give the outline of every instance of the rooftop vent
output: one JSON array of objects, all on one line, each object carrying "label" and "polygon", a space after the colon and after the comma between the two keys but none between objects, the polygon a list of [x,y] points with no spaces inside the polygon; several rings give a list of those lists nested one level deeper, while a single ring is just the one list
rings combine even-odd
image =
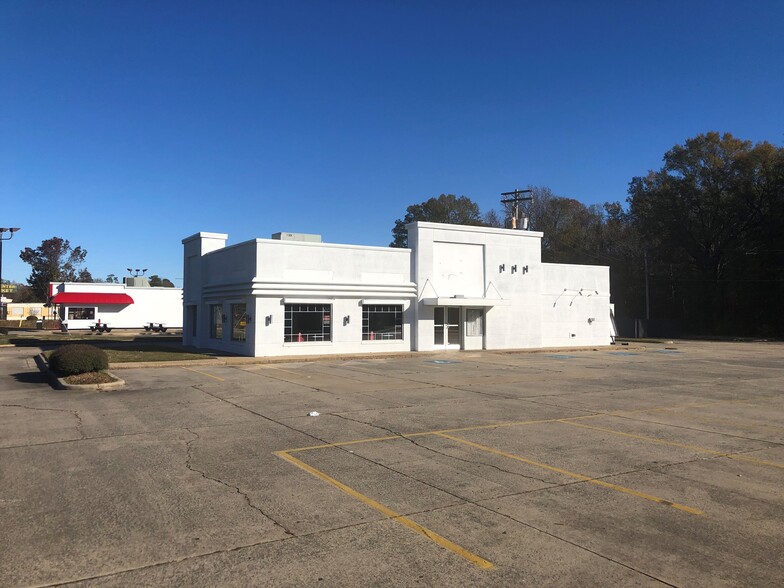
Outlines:
[{"label": "rooftop vent", "polygon": [[136,277],[130,276],[132,277],[125,277],[124,280],[126,287],[150,287],[150,284],[147,278],[142,276]]},{"label": "rooftop vent", "polygon": [[322,236],[317,234],[292,233],[288,232],[279,232],[273,234],[271,238],[275,240],[294,241],[306,242],[321,243],[322,241]]}]

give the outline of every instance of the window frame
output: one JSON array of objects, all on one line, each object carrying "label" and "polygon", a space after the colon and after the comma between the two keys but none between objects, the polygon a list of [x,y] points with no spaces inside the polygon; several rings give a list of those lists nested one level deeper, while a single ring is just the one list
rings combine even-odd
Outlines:
[{"label": "window frame", "polygon": [[[216,304],[209,304],[209,314],[210,318],[209,329],[209,338],[215,340],[223,340],[223,303],[218,303]],[[217,321],[216,318],[216,308],[217,310]]]},{"label": "window frame", "polygon": [[[69,321],[74,320],[94,320],[97,312],[97,308],[93,307],[73,306],[75,307],[67,306],[67,319],[65,319]],[[83,311],[92,311],[87,313],[90,316],[74,316],[76,310]]]},{"label": "window frame", "polygon": [[[404,340],[404,309],[402,304],[362,304],[362,341],[400,341]],[[379,315],[392,316],[393,320],[393,330],[390,337],[388,333],[381,332],[381,337],[378,336],[379,332],[371,327],[372,318]]]},{"label": "window frame", "polygon": [[[286,303],[284,306],[284,318],[283,343],[332,343],[333,330],[332,327],[333,305],[328,303]],[[317,331],[302,333],[301,329],[295,332],[295,313],[304,314],[320,314],[321,332]]]},{"label": "window frame", "polygon": [[[245,302],[235,302],[230,304],[231,329],[230,334],[231,341],[236,342],[243,343],[247,341],[248,320],[247,303]],[[243,307],[242,312],[238,314],[239,307]],[[242,320],[244,316],[244,324]]]}]

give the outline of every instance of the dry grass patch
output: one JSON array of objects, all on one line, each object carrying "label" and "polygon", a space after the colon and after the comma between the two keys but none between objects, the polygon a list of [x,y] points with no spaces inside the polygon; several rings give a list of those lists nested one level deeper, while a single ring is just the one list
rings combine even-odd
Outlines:
[{"label": "dry grass patch", "polygon": [[81,374],[69,376],[63,379],[66,383],[75,385],[92,384],[106,384],[115,382],[118,380],[106,372],[89,372]]}]

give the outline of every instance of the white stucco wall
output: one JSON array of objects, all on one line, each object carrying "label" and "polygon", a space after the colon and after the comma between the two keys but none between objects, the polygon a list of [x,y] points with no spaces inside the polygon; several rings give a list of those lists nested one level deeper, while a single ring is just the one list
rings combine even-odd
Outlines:
[{"label": "white stucco wall", "polygon": [[550,347],[608,345],[611,339],[609,267],[596,265],[542,264],[543,273],[542,308],[542,347]]},{"label": "white stucco wall", "polygon": [[[184,344],[255,356],[310,355],[435,349],[434,314],[436,306],[460,308],[460,343],[463,349],[502,349],[602,345],[610,343],[609,267],[541,263],[541,232],[417,222],[407,225],[410,249],[257,239],[226,247],[226,234],[200,233],[183,240],[185,259],[185,315],[196,312],[196,330],[186,320]],[[286,304],[331,304],[331,342],[284,342]],[[402,340],[362,341],[362,303],[371,304],[400,304],[404,310],[404,336]],[[210,339],[209,305],[221,304],[222,313],[229,317],[231,303],[245,303],[248,310],[247,341],[230,341],[230,323],[224,323],[222,339]],[[484,308],[484,327],[482,336],[469,336],[464,320],[468,309]]]},{"label": "white stucco wall", "polygon": [[[188,295],[188,302],[197,305],[197,314],[201,316],[195,337],[186,327],[184,343],[247,355],[266,356],[359,353],[374,351],[406,351],[411,349],[411,301],[415,295],[415,288],[410,279],[410,250],[268,239],[258,239],[210,251],[199,257],[198,237],[185,240],[186,274],[195,267],[200,276],[201,297]],[[329,304],[332,308],[331,342],[284,342],[285,303]],[[362,302],[369,304],[400,304],[404,311],[403,340],[362,341]],[[224,314],[229,315],[230,303],[246,302],[250,318],[245,342],[230,341],[229,326],[225,324],[221,340],[210,338],[209,309],[210,304],[223,304]]]},{"label": "white stucco wall", "polygon": [[[409,243],[414,250],[414,278],[418,286],[416,349],[424,351],[434,349],[433,308],[425,303],[426,299],[460,296],[467,298],[484,298],[490,306],[486,307],[484,345],[486,349],[541,347],[541,325],[540,298],[542,278],[541,259],[541,233],[536,232],[419,222],[408,225]],[[478,348],[478,342],[463,338],[469,348]],[[479,258],[483,261],[483,267],[477,267]]]},{"label": "white stucco wall", "polygon": [[[256,302],[262,317],[271,316],[272,322],[268,327],[265,320],[257,326],[256,355],[302,355],[340,353],[361,353],[375,351],[406,351],[411,349],[410,316],[410,302],[414,295],[414,287],[410,280],[410,250],[360,246],[258,239],[256,243],[258,248],[257,279],[254,283],[254,294],[262,297]],[[332,342],[284,343],[284,311],[286,303],[309,302],[332,305]],[[398,304],[404,307],[404,328],[402,340],[362,341],[362,301],[371,304]]]}]

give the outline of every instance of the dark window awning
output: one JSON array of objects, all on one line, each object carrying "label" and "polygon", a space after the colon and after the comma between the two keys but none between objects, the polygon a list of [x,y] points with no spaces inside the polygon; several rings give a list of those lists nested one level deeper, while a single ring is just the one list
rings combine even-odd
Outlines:
[{"label": "dark window awning", "polygon": [[99,305],[126,305],[134,303],[133,299],[127,294],[113,293],[99,293],[77,292],[64,292],[56,295],[51,301],[55,304],[63,304],[72,305],[76,304]]}]

